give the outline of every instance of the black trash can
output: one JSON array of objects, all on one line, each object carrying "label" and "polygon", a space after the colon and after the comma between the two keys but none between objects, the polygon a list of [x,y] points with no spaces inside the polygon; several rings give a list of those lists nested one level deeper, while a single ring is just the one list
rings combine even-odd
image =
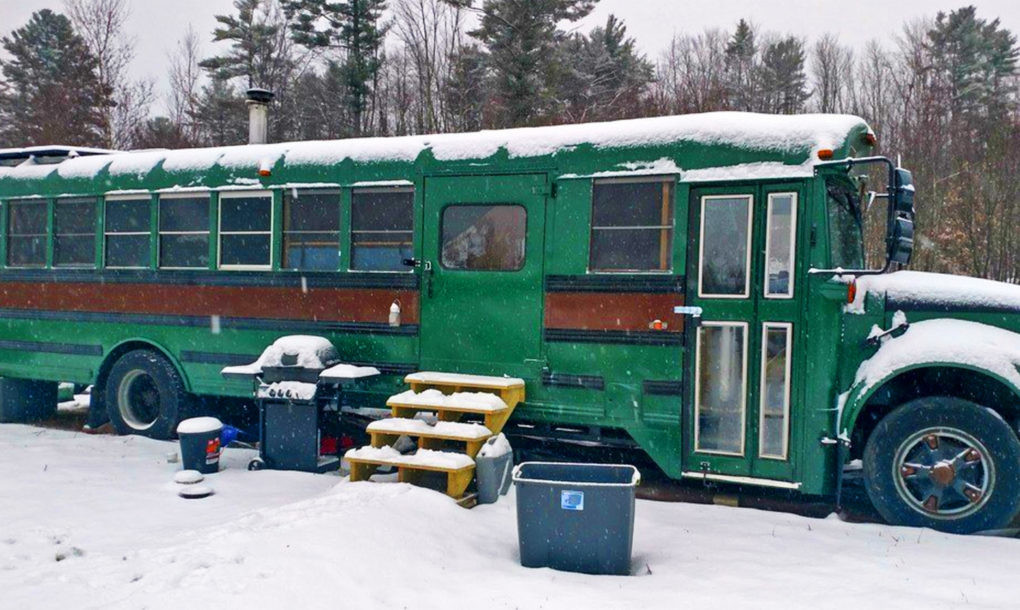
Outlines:
[{"label": "black trash can", "polygon": [[221,449],[220,444],[220,437],[223,426],[219,419],[211,417],[199,417],[185,420],[178,425],[177,431],[180,442],[181,461],[183,470],[196,470],[204,474],[218,473]]},{"label": "black trash can", "polygon": [[626,575],[630,573],[635,505],[635,489],[640,480],[640,473],[632,465],[611,465],[539,462],[524,462],[513,471],[517,502],[517,516],[521,564],[526,567],[548,567],[561,570],[594,574]]}]

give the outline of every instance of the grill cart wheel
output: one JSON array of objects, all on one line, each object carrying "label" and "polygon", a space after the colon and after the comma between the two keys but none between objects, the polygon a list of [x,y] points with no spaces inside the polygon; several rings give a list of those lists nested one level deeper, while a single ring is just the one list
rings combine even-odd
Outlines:
[{"label": "grill cart wheel", "polygon": [[112,424],[119,434],[136,434],[158,439],[172,439],[178,422],[186,416],[191,400],[178,373],[171,363],[161,355],[149,350],[136,350],[123,355],[112,367],[106,383],[105,392],[108,414]]},{"label": "grill cart wheel", "polygon": [[266,467],[266,463],[263,459],[256,457],[249,461],[247,468],[250,471],[255,471],[262,470]]},{"label": "grill cart wheel", "polygon": [[951,397],[930,397],[911,401],[899,407],[879,423],[868,442],[864,454],[864,472],[869,496],[876,509],[889,523],[925,527],[953,533],[968,533],[1006,527],[1020,508],[1020,441],[1007,423],[995,413],[977,404]]}]

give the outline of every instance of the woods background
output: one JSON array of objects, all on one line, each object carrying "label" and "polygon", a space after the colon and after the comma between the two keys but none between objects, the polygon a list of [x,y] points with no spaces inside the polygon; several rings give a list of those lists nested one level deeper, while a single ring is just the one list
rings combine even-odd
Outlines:
[{"label": "woods background", "polygon": [[[918,194],[918,233],[913,268],[1020,282],[1020,157],[1012,150],[1020,135],[1020,76],[1017,40],[993,15],[978,15],[974,7],[907,20],[894,40],[875,40],[856,50],[829,33],[810,40],[759,29],[749,20],[728,28],[679,33],[654,57],[640,53],[623,20],[610,16],[604,25],[583,34],[566,29],[590,12],[598,0],[235,0],[233,14],[218,16],[215,32],[188,31],[149,81],[129,77],[134,50],[127,0],[67,0],[62,14],[43,9],[4,35],[0,57],[0,148],[59,143],[125,149],[243,144],[248,136],[244,90],[255,85],[277,93],[271,117],[271,141],[463,131],[724,110],[778,113],[843,112],[864,116],[879,136],[879,150],[914,171]],[[169,83],[166,99],[157,99],[156,78]]]}]

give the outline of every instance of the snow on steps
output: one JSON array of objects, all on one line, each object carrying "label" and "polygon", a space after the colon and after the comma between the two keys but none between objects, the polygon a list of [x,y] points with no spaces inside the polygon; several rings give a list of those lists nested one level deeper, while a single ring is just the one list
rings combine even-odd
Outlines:
[{"label": "snow on steps", "polygon": [[350,466],[350,478],[352,482],[369,480],[379,465],[395,466],[398,470],[398,481],[415,484],[422,482],[423,471],[440,472],[446,475],[446,494],[452,498],[459,499],[463,497],[474,476],[475,463],[472,458],[464,454],[424,449],[418,449],[414,454],[404,455],[392,447],[365,447],[349,450],[344,456]]},{"label": "snow on steps", "polygon": [[482,392],[459,392],[447,395],[436,389],[428,389],[421,392],[409,390],[390,397],[387,402],[388,407],[422,407],[422,410],[432,409],[440,411],[454,411],[468,413],[489,413],[507,410],[509,406],[500,397],[493,394]]},{"label": "snow on steps", "polygon": [[388,444],[393,445],[400,436],[418,437],[417,445],[421,449],[437,449],[449,442],[463,442],[466,454],[471,457],[478,454],[486,440],[492,436],[492,432],[483,425],[475,423],[463,423],[446,421],[430,422],[420,419],[398,418],[390,418],[373,422],[367,427],[373,447],[381,447]]},{"label": "snow on steps", "polygon": [[345,457],[349,462],[358,461],[397,466],[407,466],[418,469],[442,471],[459,470],[467,468],[473,469],[475,464],[474,460],[465,454],[424,449],[420,449],[413,454],[402,454],[392,447],[363,447],[346,451]]},{"label": "snow on steps", "polygon": [[419,384],[431,386],[454,387],[467,387],[497,389],[524,388],[524,380],[519,378],[436,372],[417,372],[405,376],[405,382],[412,385]]},{"label": "snow on steps", "polygon": [[406,435],[466,441],[483,440],[492,436],[492,432],[484,426],[476,423],[464,423],[439,421],[434,426],[421,419],[397,418],[390,418],[375,421],[368,425],[367,431],[388,434]]}]

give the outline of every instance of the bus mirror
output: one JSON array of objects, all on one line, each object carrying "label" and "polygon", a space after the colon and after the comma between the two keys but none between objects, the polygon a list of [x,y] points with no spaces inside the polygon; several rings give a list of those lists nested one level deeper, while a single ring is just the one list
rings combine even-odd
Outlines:
[{"label": "bus mirror", "polygon": [[911,171],[901,168],[896,168],[894,174],[895,181],[894,188],[894,198],[893,205],[895,212],[909,215],[912,217],[914,213],[914,198],[915,190],[913,184]]},{"label": "bus mirror", "polygon": [[914,229],[913,222],[910,218],[902,217],[897,217],[894,221],[891,227],[891,233],[888,237],[888,259],[890,263],[897,263],[901,265],[905,265],[909,263],[912,254]]}]

